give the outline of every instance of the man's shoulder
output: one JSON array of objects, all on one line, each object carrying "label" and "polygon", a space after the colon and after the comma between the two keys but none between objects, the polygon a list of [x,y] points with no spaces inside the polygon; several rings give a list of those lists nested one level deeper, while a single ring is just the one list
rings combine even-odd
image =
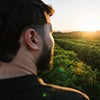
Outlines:
[{"label": "man's shoulder", "polygon": [[66,97],[72,98],[74,99],[72,100],[76,100],[74,98],[77,98],[77,100],[89,100],[89,97],[84,93],[76,89],[65,87],[51,84],[47,84],[46,86],[51,87],[49,88],[56,90],[54,91],[58,91],[58,93],[59,93]]},{"label": "man's shoulder", "polygon": [[88,96],[84,93],[76,89],[65,87],[60,86],[51,84],[42,83],[41,86],[42,92],[43,90],[45,94],[46,92],[47,96],[48,94],[51,99],[52,97],[52,100],[53,100],[53,98],[57,99],[58,100],[90,100]]}]

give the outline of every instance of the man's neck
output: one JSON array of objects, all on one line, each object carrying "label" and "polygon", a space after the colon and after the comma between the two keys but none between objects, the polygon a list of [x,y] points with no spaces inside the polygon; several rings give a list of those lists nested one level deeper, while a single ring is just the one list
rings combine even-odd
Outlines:
[{"label": "man's neck", "polygon": [[8,78],[21,76],[25,75],[36,74],[34,75],[38,74],[35,72],[37,72],[35,68],[36,67],[24,66],[25,65],[21,66],[13,66],[12,64],[8,64],[2,63],[0,66],[0,80],[2,77],[2,79],[4,78]]},{"label": "man's neck", "polygon": [[18,51],[18,53],[14,59],[10,62],[8,63],[0,62],[0,77],[4,77],[2,78],[6,77],[4,78],[9,77],[13,77],[25,75],[30,74],[35,74],[36,76],[37,72],[37,67],[35,65],[35,60],[34,59],[29,52],[25,52],[25,54],[23,48],[21,51],[21,48],[19,53]]}]

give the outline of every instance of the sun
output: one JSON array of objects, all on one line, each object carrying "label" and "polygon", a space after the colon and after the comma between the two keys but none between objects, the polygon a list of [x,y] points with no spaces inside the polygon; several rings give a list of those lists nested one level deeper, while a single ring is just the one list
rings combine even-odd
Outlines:
[{"label": "sun", "polygon": [[80,23],[79,28],[79,29],[83,31],[96,31],[100,29],[100,26],[98,21],[95,20],[97,19],[88,18],[83,19]]}]

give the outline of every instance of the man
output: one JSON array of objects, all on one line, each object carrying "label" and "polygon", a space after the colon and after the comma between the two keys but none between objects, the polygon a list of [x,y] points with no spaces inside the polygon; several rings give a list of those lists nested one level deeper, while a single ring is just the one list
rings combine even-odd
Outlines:
[{"label": "man", "polygon": [[87,96],[83,93],[79,91],[74,89],[57,86],[44,83],[38,76],[38,70],[43,71],[47,69],[50,69],[52,64],[52,58],[53,54],[54,42],[51,32],[52,32],[52,28],[50,22],[49,16],[51,16],[52,15],[54,11],[52,7],[45,4],[43,1],[39,0],[0,0],[0,100],[89,100],[88,96]]}]

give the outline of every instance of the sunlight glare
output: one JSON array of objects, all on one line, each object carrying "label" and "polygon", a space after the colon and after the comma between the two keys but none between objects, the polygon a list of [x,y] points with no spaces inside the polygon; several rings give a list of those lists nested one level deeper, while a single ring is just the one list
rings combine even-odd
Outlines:
[{"label": "sunlight glare", "polygon": [[99,29],[100,29],[99,22],[91,18],[87,18],[87,19],[82,20],[79,26],[79,29],[83,31],[95,31]]}]

